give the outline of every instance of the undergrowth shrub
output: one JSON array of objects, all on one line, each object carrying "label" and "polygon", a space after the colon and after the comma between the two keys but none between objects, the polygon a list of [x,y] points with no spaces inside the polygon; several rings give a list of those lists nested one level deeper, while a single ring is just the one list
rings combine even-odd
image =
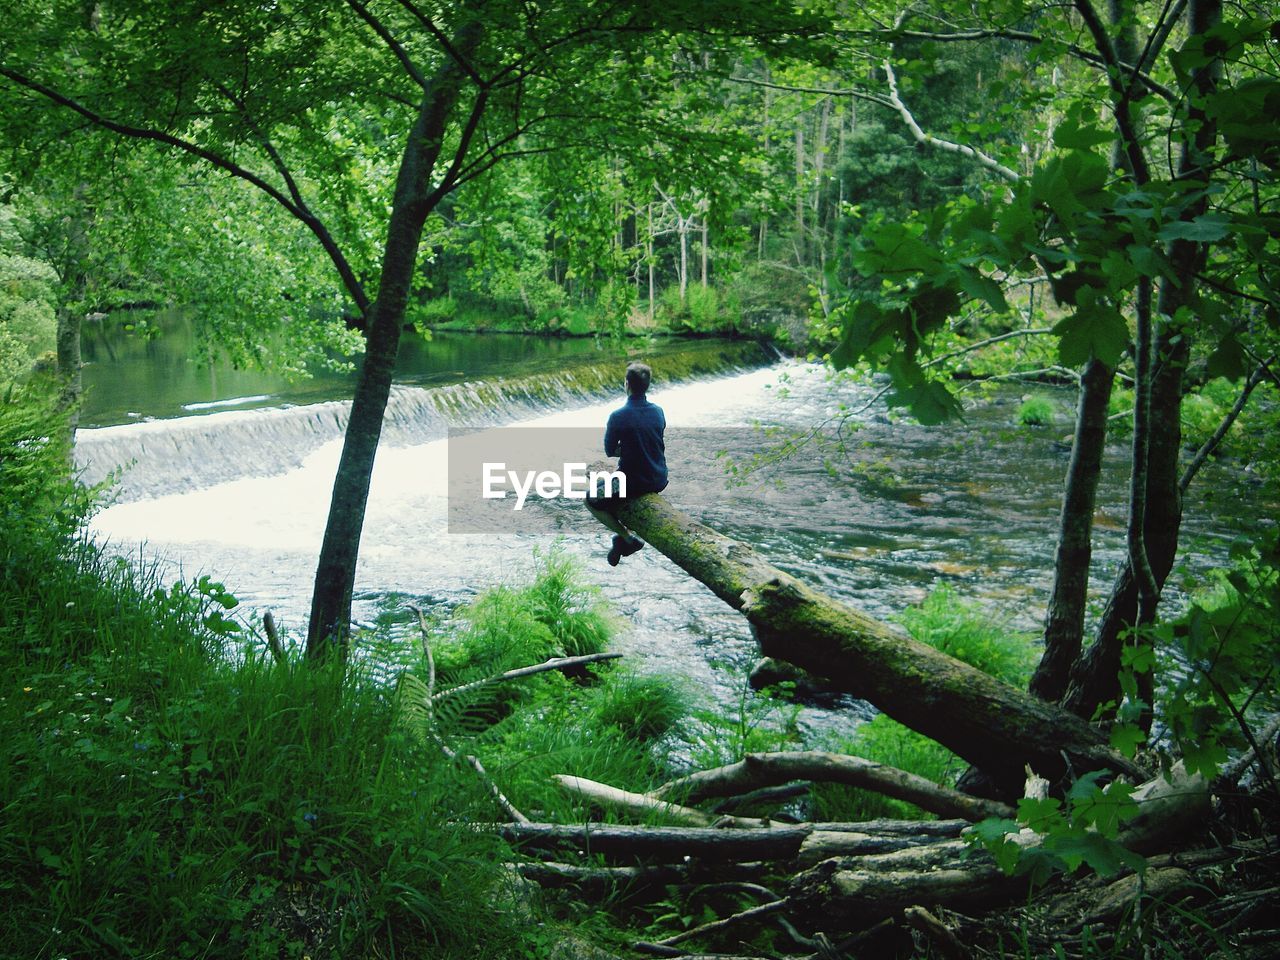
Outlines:
[{"label": "undergrowth shrub", "polygon": [[672,680],[604,662],[567,674],[555,671],[504,681],[493,679],[513,667],[537,664],[551,657],[602,652],[613,635],[613,622],[597,589],[584,582],[577,560],[557,549],[535,556],[534,578],[525,586],[500,585],[482,593],[433,639],[436,699],[427,705],[426,663],[401,681],[401,705],[405,728],[425,742],[442,737],[456,753],[477,756],[497,786],[516,808],[550,819],[580,820],[589,812],[553,780],[556,773],[585,778],[644,793],[672,775],[660,741],[683,722],[689,708],[684,690]]},{"label": "undergrowth shrub", "polygon": [[1022,402],[1017,412],[1017,418],[1019,423],[1026,426],[1041,426],[1053,424],[1055,412],[1054,402],[1045,396],[1031,396]]}]

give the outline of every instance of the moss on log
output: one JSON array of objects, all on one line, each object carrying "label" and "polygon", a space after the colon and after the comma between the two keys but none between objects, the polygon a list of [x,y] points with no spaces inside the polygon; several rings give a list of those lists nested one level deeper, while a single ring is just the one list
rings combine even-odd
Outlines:
[{"label": "moss on log", "polygon": [[722,535],[677,510],[662,495],[650,494],[610,506],[620,521],[734,608],[743,612],[755,628],[763,653],[831,680],[837,687],[869,702],[893,718],[939,742],[992,776],[1006,795],[1020,795],[1026,765],[1055,781],[1103,768],[1143,781],[1145,771],[1110,748],[1103,734],[1075,716],[922,643],[848,605],[824,595],[775,567],[745,544]]}]

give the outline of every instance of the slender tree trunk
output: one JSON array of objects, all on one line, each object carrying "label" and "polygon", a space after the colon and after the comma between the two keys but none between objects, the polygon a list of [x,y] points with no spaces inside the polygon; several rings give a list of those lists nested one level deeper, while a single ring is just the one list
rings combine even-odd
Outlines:
[{"label": "slender tree trunk", "polygon": [[[337,472],[316,575],[307,646],[308,655],[316,659],[329,653],[334,645],[344,657],[349,639],[351,606],[357,559],[373,468],[396,361],[398,345],[425,220],[444,192],[431,192],[430,183],[449,118],[460,92],[463,71],[451,60],[439,69],[424,97],[401,159],[383,256],[378,296],[371,308],[365,350]],[[462,28],[454,46],[467,55],[479,41],[480,29],[473,25]]]},{"label": "slender tree trunk", "polygon": [[1066,482],[1055,562],[1054,581],[1045,620],[1044,635],[1045,651],[1030,684],[1030,691],[1043,699],[1057,702],[1065,691],[1071,666],[1078,656],[1082,645],[1089,576],[1093,516],[1106,436],[1108,407],[1114,379],[1114,369],[1093,358],[1086,365],[1081,375],[1074,441]]},{"label": "slender tree trunk", "polygon": [[646,206],[647,213],[646,259],[648,278],[648,317],[651,324],[655,321],[655,272],[653,222],[653,204],[651,200]]},{"label": "slender tree trunk", "polygon": [[708,262],[709,258],[708,243],[709,245],[707,214],[704,212],[701,228],[701,269],[700,284],[703,289],[706,289],[708,285]]},{"label": "slender tree trunk", "polygon": [[[1195,301],[1195,278],[1207,256],[1207,245],[1186,240],[1173,241],[1168,252],[1175,279],[1162,281],[1155,313],[1161,318],[1152,346],[1154,370],[1151,379],[1144,538],[1148,562],[1158,588],[1163,586],[1176,557],[1182,512],[1179,464],[1181,445],[1180,411],[1189,352],[1187,332],[1183,329],[1177,312]],[[1117,577],[1094,642],[1072,669],[1071,681],[1063,704],[1081,716],[1092,717],[1100,704],[1118,701],[1120,694],[1118,677],[1124,638],[1154,618],[1155,607],[1139,610],[1140,593],[1131,563],[1125,563]],[[1208,181],[1206,165],[1217,135],[1216,126],[1192,109],[1194,135],[1183,146],[1178,177],[1185,182]],[[1221,0],[1193,0],[1189,7],[1190,35],[1202,35],[1221,19]],[[1195,81],[1201,92],[1209,92],[1216,82],[1218,67],[1214,63],[1200,70]],[[1139,695],[1150,705],[1154,684],[1153,673],[1139,674]],[[1207,210],[1207,192],[1183,212],[1183,219],[1190,220]]]},{"label": "slender tree trunk", "polygon": [[[771,145],[770,113],[772,104],[772,89],[766,87],[764,91],[764,104],[763,121],[764,133],[763,152],[767,163],[770,155]],[[767,212],[760,219],[757,255],[757,260],[762,261],[765,257],[769,218]],[[765,71],[765,77],[766,83],[770,78],[770,72],[766,64]]]},{"label": "slender tree trunk", "polygon": [[795,247],[797,258],[797,265],[803,267],[805,263],[806,249],[806,229],[804,176],[805,158],[804,135],[803,127],[798,125],[794,133],[795,151],[795,181],[794,188],[796,192],[795,201]]},{"label": "slender tree trunk", "polygon": [[672,205],[676,217],[680,244],[679,263],[679,292],[681,305],[686,302],[688,278],[689,243],[688,239],[690,223]]}]

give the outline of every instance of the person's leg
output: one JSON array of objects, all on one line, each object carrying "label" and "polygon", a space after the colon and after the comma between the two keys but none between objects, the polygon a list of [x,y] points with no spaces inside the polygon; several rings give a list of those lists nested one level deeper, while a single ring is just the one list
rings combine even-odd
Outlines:
[{"label": "person's leg", "polygon": [[618,535],[628,539],[632,536],[625,526],[610,512],[595,505],[589,498],[585,503],[590,512],[604,525]]},{"label": "person's leg", "polygon": [[612,566],[616,566],[621,558],[633,554],[643,548],[643,541],[631,534],[612,512],[596,505],[589,497],[586,504],[591,513],[603,524],[615,533],[610,550],[607,556],[608,563]]}]

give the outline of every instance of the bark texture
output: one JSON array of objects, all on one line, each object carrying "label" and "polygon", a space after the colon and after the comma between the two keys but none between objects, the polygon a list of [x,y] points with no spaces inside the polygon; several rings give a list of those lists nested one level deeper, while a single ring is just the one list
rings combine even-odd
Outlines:
[{"label": "bark texture", "polygon": [[[442,66],[427,87],[401,161],[383,256],[378,295],[370,310],[365,349],[335,481],[316,574],[307,645],[309,657],[325,656],[334,645],[345,655],[356,564],[374,462],[395,366],[402,326],[425,221],[446,191],[430,187],[449,122],[466,76],[457,62],[451,59]],[[474,50],[481,36],[478,24],[463,27],[453,45],[465,56]],[[458,152],[464,156],[468,137],[465,132]],[[476,120],[482,104],[477,102],[472,119]]]},{"label": "bark texture", "polygon": [[1071,666],[1079,655],[1082,645],[1091,556],[1092,525],[1107,430],[1108,407],[1114,381],[1114,369],[1093,358],[1085,366],[1081,376],[1074,442],[1066,481],[1055,561],[1055,575],[1044,627],[1044,652],[1030,683],[1030,692],[1045,700],[1057,703],[1067,687]]}]

